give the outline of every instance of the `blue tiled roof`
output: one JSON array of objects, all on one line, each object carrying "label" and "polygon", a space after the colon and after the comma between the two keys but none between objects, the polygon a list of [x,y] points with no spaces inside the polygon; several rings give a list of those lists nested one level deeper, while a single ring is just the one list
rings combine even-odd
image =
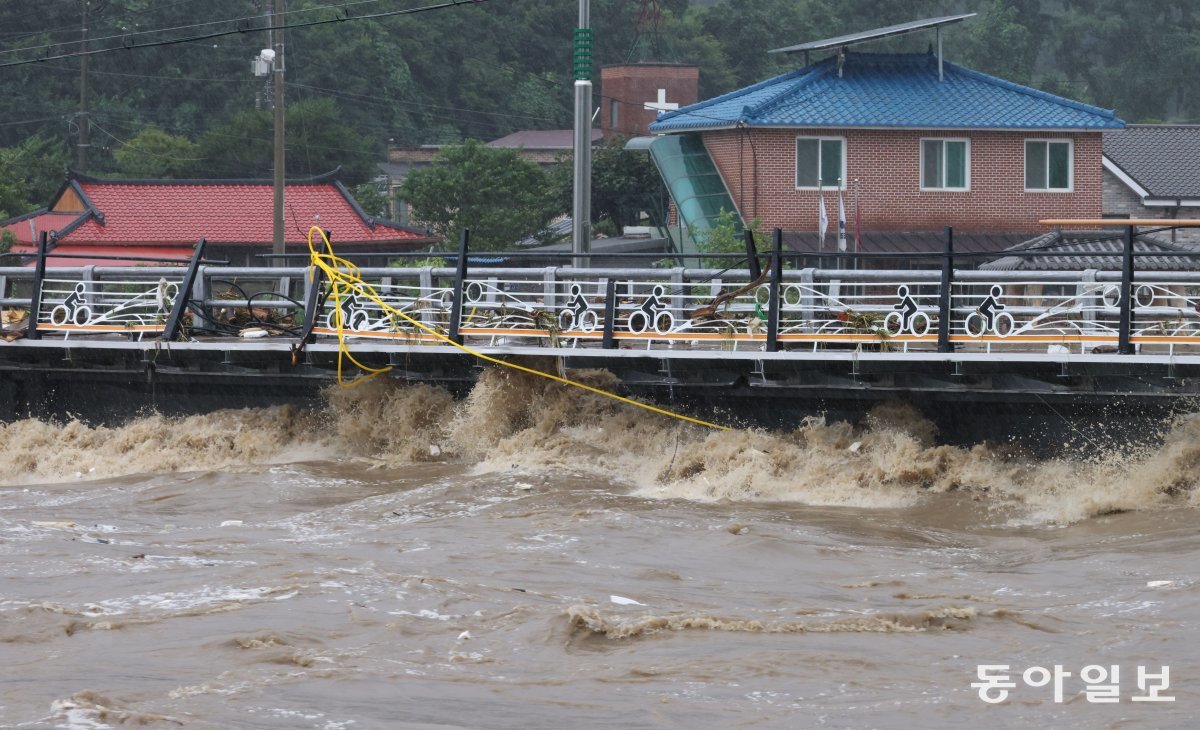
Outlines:
[{"label": "blue tiled roof", "polygon": [[649,127],[652,132],[671,132],[743,125],[755,127],[877,127],[979,129],[983,128],[1079,130],[1121,129],[1125,126],[1114,112],[1042,92],[946,62],[943,82],[938,79],[937,57],[929,54],[870,54],[847,52],[840,79],[835,56],[719,97],[663,114]]}]

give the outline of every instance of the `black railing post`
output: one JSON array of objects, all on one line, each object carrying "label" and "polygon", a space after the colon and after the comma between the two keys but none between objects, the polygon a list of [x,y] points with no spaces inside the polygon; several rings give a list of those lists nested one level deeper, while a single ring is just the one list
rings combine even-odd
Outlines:
[{"label": "black railing post", "polygon": [[609,279],[606,284],[605,299],[604,320],[602,344],[602,349],[616,349],[616,344],[614,332],[615,328],[616,310],[616,281],[613,279]]},{"label": "black railing post", "polygon": [[745,245],[749,272],[751,281],[757,280],[761,274],[761,267],[758,260],[758,254],[753,231],[747,228],[744,232]]},{"label": "black railing post", "polygon": [[952,226],[946,226],[945,231],[944,252],[940,283],[939,300],[938,351],[944,353],[952,352],[954,348],[950,340],[950,329],[953,315],[952,306],[952,279],[954,262],[953,255],[953,230]]},{"label": "black railing post", "polygon": [[34,277],[31,294],[31,300],[26,335],[26,339],[37,340],[41,338],[38,329],[38,321],[42,298],[43,283],[45,272],[49,232],[42,231],[40,237]]},{"label": "black railing post", "polygon": [[1134,251],[1134,226],[1130,225],[1126,227],[1122,263],[1122,275],[1120,295],[1119,334],[1118,349],[1119,354],[1134,354],[1134,348],[1131,342],[1131,332],[1133,303]]},{"label": "black railing post", "polygon": [[467,274],[467,257],[469,246],[469,229],[464,228],[460,234],[459,255],[456,270],[453,299],[449,327],[449,339],[456,344],[463,344],[463,339],[459,332],[463,301],[465,294],[465,281]]},{"label": "black railing post", "polygon": [[768,312],[766,352],[776,352],[778,348],[778,339],[782,278],[782,229],[776,228],[773,235],[774,242],[770,265],[769,305]]},{"label": "black railing post", "polygon": [[197,243],[189,264],[166,323],[162,337],[163,341],[175,341],[181,327],[182,321],[187,309],[206,245],[206,240],[202,237]]},{"label": "black railing post", "polygon": [[311,269],[311,279],[305,298],[304,320],[300,339],[301,343],[311,343],[315,341],[314,331],[321,309],[322,297],[321,293],[324,282],[324,271],[314,265]]},{"label": "black railing post", "polygon": [[[316,338],[314,332],[325,297],[321,296],[324,282],[324,270],[310,263],[310,272],[311,280],[305,295],[304,304],[304,317],[298,342],[292,346],[292,363],[293,367],[299,364],[299,356],[303,351],[305,345],[315,342]],[[324,254],[332,255],[331,239],[332,235],[331,231],[325,229],[322,244]]]}]

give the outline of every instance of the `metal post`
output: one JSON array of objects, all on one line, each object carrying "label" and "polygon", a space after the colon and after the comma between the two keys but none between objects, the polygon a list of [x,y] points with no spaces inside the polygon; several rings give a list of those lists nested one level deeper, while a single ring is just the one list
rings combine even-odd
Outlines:
[{"label": "metal post", "polygon": [[[316,266],[310,266],[311,280],[304,301],[305,306],[303,323],[298,345],[293,347],[293,366],[297,365],[299,353],[303,350],[303,344],[315,342],[314,332],[325,297],[321,295],[324,282],[324,271]],[[332,254],[331,240],[332,232],[325,230],[321,244],[324,248],[323,253]]]},{"label": "metal post", "polygon": [[467,257],[469,246],[469,229],[463,228],[460,237],[459,255],[456,269],[454,291],[449,327],[449,339],[458,344],[463,344],[463,339],[459,332],[463,301],[465,294],[465,281],[467,274]]},{"label": "metal post", "polygon": [[774,232],[774,243],[770,267],[769,305],[768,314],[766,352],[774,352],[778,351],[778,334],[780,311],[780,295],[782,283],[782,229],[776,228]]},{"label": "metal post", "polygon": [[300,339],[300,343],[311,343],[315,341],[314,330],[320,313],[322,298],[321,294],[324,281],[324,273],[322,269],[312,266],[311,273],[311,280],[305,296],[305,302],[304,321]]},{"label": "metal post", "polygon": [[1131,330],[1133,303],[1134,249],[1134,239],[1135,233],[1134,226],[1130,225],[1126,227],[1122,264],[1122,275],[1120,296],[1119,335],[1118,350],[1119,354],[1134,354],[1134,348],[1131,342]]},{"label": "metal post", "polygon": [[950,225],[945,230],[944,250],[939,295],[938,352],[946,353],[953,352],[954,347],[950,340],[950,328],[953,314],[952,309],[952,279],[954,262],[953,257],[953,229]]},{"label": "metal post", "polygon": [[589,265],[589,259],[579,254],[587,254],[590,250],[591,234],[591,123],[592,89],[591,74],[592,58],[591,54],[592,32],[590,28],[590,15],[589,0],[579,0],[579,22],[575,31],[573,68],[575,95],[575,109],[573,151],[574,186],[573,203],[573,252],[576,256],[573,262],[574,267],[583,268]]},{"label": "metal post", "polygon": [[161,339],[168,342],[175,340],[181,327],[183,317],[188,306],[190,293],[194,286],[207,241],[202,237],[197,244],[174,302]]},{"label": "metal post", "polygon": [[[272,252],[277,255],[285,253],[284,216],[285,160],[284,57],[284,35],[283,26],[285,22],[284,0],[274,0],[273,16],[271,21],[275,53],[273,72],[274,94],[274,160],[273,183],[274,192],[273,213],[273,239]],[[275,266],[286,266],[285,259],[277,257],[273,260]]]},{"label": "metal post", "polygon": [[602,344],[602,349],[615,349],[617,346],[614,333],[616,316],[616,282],[613,278],[606,281],[605,296],[604,325],[603,333]]},{"label": "metal post", "polygon": [[748,267],[751,281],[757,280],[761,273],[761,267],[758,260],[757,250],[752,229],[746,229],[744,233]]},{"label": "metal post", "polygon": [[49,235],[47,231],[42,231],[39,241],[38,255],[35,266],[34,280],[32,285],[30,309],[29,308],[26,338],[32,340],[40,340],[40,335],[37,326],[42,299],[43,279],[44,279]]}]

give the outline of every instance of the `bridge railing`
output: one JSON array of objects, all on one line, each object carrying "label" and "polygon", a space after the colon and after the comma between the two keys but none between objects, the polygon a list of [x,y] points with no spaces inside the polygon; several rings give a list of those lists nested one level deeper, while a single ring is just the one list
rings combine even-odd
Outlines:
[{"label": "bridge railing", "polygon": [[[463,298],[457,334],[476,345],[526,344],[577,348],[632,347],[647,349],[762,350],[768,341],[772,283],[755,283],[747,269],[514,267],[469,270],[459,289],[453,267],[362,269],[380,300],[407,316],[397,316],[361,292],[317,290],[313,333],[318,337],[336,337],[339,318],[345,336],[416,344],[436,342],[407,318],[449,335],[456,296]],[[1044,272],[953,270],[948,303],[944,304],[938,270],[785,269],[779,283],[777,340],[781,349],[851,349],[903,351],[939,349],[939,325],[946,319],[949,345],[966,352],[1089,352],[1115,350],[1121,342],[1122,272],[1097,270]],[[301,326],[310,292],[308,268],[198,266],[194,283],[188,288],[182,267],[87,267],[47,269],[38,305],[33,302],[34,271],[26,267],[0,268],[0,307],[33,309],[38,328],[47,338],[163,333],[169,313],[185,298],[195,311],[190,337],[221,335],[200,325],[237,309],[282,323],[277,331],[286,336]],[[1140,352],[1200,353],[1200,271],[1138,272],[1131,288],[1129,342]],[[236,324],[222,333],[237,334]]]}]

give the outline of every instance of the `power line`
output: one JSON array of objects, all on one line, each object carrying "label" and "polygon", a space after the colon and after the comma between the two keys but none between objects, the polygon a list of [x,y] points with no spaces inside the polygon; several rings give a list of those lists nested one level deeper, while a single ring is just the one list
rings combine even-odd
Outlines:
[{"label": "power line", "polygon": [[[347,7],[380,0],[359,0],[335,6],[324,6],[289,11],[285,14],[311,13],[326,10],[335,10],[338,14],[333,18],[279,25],[266,25],[254,27],[250,24],[264,20],[260,15],[188,25],[136,32],[91,39],[96,42],[119,39],[123,42],[121,46],[50,55],[50,49],[66,45],[70,42],[47,44],[25,48],[0,51],[0,55],[40,50],[45,52],[42,57],[0,64],[0,68],[118,51],[169,45],[241,34],[309,27],[355,20],[375,19],[413,14],[463,5],[479,4],[487,0],[449,0],[441,4],[361,15],[352,15]],[[206,27],[234,22],[236,27],[232,30],[218,31],[182,38],[136,43],[130,39],[137,36]]]}]

